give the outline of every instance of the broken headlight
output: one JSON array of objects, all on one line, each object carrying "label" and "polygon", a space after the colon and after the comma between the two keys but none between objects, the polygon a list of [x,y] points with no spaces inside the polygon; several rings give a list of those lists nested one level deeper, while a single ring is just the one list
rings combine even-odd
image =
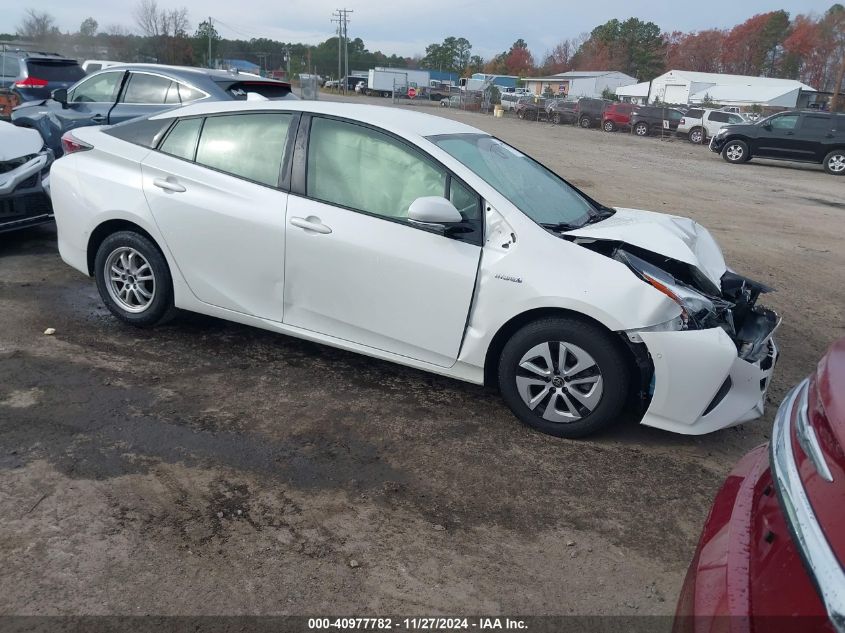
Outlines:
[{"label": "broken headlight", "polygon": [[616,258],[626,264],[642,279],[677,303],[681,309],[680,318],[683,324],[684,329],[695,329],[722,326],[727,322],[732,327],[730,309],[733,304],[718,298],[706,295],[686,284],[677,280],[672,275],[658,267],[626,251],[619,249],[616,254]]}]

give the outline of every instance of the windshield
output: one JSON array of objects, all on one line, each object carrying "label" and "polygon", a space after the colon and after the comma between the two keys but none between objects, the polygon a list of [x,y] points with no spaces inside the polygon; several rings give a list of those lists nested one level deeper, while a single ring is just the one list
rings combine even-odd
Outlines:
[{"label": "windshield", "polygon": [[545,225],[566,225],[581,226],[596,214],[593,206],[575,190],[555,174],[524,154],[495,138],[484,134],[458,134],[428,137],[432,142],[462,163],[538,224]]}]

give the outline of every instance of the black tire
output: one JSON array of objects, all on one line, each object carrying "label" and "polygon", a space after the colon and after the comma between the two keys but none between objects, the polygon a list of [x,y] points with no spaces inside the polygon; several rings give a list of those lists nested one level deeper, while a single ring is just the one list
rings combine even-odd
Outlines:
[{"label": "black tire", "polygon": [[592,127],[592,119],[588,116],[584,116],[579,119],[579,123],[580,127],[584,128],[588,128]]},{"label": "black tire", "polygon": [[743,141],[736,139],[726,142],[722,150],[721,155],[726,162],[733,164],[741,164],[746,162],[750,159],[750,155],[748,145]]},{"label": "black tire", "polygon": [[[134,231],[120,231],[107,236],[97,250],[94,266],[94,275],[99,293],[104,303],[115,316],[124,322],[137,327],[150,327],[164,323],[173,318],[177,311],[174,306],[172,277],[166,260],[155,244],[146,237]],[[106,268],[114,254],[128,249],[134,250],[146,261],[153,279],[151,286],[147,284],[146,288],[153,297],[143,309],[134,312],[125,308],[110,293],[111,280],[106,277]],[[133,279],[137,287],[142,284]],[[142,295],[135,293],[135,300]]]},{"label": "black tire", "polygon": [[823,164],[825,171],[829,174],[839,176],[845,175],[845,149],[837,149],[828,153],[824,160]]},{"label": "black tire", "polygon": [[526,119],[525,118],[525,114],[524,110],[519,110],[517,113],[517,117],[522,120]]},{"label": "black tire", "polygon": [[611,120],[604,121],[602,128],[603,126],[604,131],[609,133],[615,131],[616,127],[615,123]]},{"label": "black tire", "polygon": [[555,124],[560,125],[562,122],[562,118],[560,113],[554,113],[552,116],[552,122]]},{"label": "black tire", "polygon": [[688,136],[689,141],[694,144],[703,144],[706,139],[706,134],[704,129],[700,127],[696,127],[691,129]]},{"label": "black tire", "polygon": [[[505,345],[499,361],[498,374],[499,386],[505,402],[523,423],[543,433],[563,438],[579,438],[601,431],[618,421],[627,399],[630,381],[630,369],[620,343],[609,333],[596,325],[573,318],[555,317],[532,322],[516,332]],[[585,389],[587,385],[567,386],[567,378],[559,375],[558,358],[552,350],[559,349],[558,341],[580,349],[565,358],[565,365],[568,358],[578,358],[585,351],[595,365],[573,376],[590,377],[591,372],[599,371],[601,391],[591,410],[574,397],[565,396],[579,411],[575,412],[582,417],[568,421],[555,421],[544,418],[553,397],[556,403],[567,401],[561,396],[543,396],[532,410],[523,398],[517,383],[518,378],[533,378],[548,383],[548,388],[540,384],[526,387],[529,398],[542,394],[544,389],[572,394],[573,389]],[[541,349],[548,342],[553,366],[549,381],[519,367],[523,357],[538,345]],[[561,418],[560,411],[556,406],[549,416]],[[581,396],[590,396],[589,391]]]},{"label": "black tire", "polygon": [[644,137],[649,134],[649,127],[647,123],[643,122],[638,122],[634,127],[634,132],[637,136]]}]

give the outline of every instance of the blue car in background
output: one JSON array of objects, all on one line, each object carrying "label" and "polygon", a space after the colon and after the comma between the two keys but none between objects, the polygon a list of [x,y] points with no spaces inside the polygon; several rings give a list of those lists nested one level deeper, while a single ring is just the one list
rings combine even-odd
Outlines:
[{"label": "blue car in background", "polygon": [[149,64],[125,64],[104,69],[86,76],[69,88],[54,90],[51,97],[21,104],[13,110],[11,120],[16,125],[39,130],[46,144],[57,157],[62,155],[61,137],[66,131],[83,126],[116,124],[136,117],[148,115],[202,100],[245,100],[252,94],[268,99],[296,99],[289,83],[233,71]]},{"label": "blue car in background", "polygon": [[85,72],[76,60],[53,53],[15,50],[5,50],[0,53],[0,87],[6,88],[16,95],[21,102],[48,98],[54,89],[68,88],[85,76]]}]

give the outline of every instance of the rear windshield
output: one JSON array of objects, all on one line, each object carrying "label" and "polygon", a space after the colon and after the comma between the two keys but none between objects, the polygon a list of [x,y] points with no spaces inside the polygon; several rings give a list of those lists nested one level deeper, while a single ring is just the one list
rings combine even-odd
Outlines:
[{"label": "rear windshield", "polygon": [[85,76],[85,73],[79,64],[74,61],[68,60],[35,60],[31,59],[26,61],[29,76],[35,78],[51,81],[74,82]]},{"label": "rear windshield", "polygon": [[256,93],[268,99],[279,99],[296,98],[291,92],[289,84],[257,81],[248,81],[232,82],[226,81],[217,83],[228,93],[230,97],[236,100],[247,100],[247,93]]}]

